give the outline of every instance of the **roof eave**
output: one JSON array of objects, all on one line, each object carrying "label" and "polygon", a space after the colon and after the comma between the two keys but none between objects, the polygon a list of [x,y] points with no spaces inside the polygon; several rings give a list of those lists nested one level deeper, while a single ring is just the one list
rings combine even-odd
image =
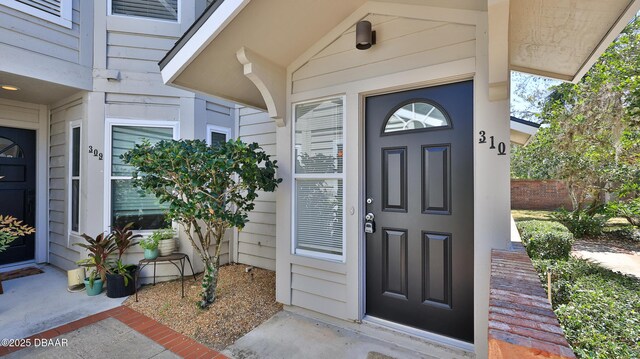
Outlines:
[{"label": "roof eave", "polygon": [[177,42],[174,46],[159,63],[163,82],[173,86],[173,82],[180,74],[207,46],[235,18],[251,0],[219,0],[209,6],[206,10]]}]

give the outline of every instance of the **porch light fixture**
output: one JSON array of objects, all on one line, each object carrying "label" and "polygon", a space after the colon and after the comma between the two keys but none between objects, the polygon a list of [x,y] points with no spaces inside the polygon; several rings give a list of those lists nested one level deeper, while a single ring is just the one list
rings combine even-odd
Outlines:
[{"label": "porch light fixture", "polygon": [[0,85],[0,89],[1,88],[8,91],[17,91],[21,89],[16,86],[5,84],[2,85]]},{"label": "porch light fixture", "polygon": [[356,28],[356,48],[359,50],[365,50],[369,48],[376,43],[376,32],[372,30],[372,24],[368,21],[364,20],[357,23]]}]

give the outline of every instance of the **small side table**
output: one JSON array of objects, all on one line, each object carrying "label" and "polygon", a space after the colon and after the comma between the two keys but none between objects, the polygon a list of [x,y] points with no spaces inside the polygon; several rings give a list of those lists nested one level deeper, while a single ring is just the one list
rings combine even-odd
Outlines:
[{"label": "small side table", "polygon": [[182,298],[184,298],[184,273],[185,261],[188,262],[191,269],[194,281],[198,282],[197,281],[192,265],[189,258],[187,254],[181,253],[173,253],[167,256],[160,256],[155,259],[144,259],[140,260],[138,266],[138,270],[135,277],[135,290],[136,302],[138,302],[137,290],[138,286],[137,286],[139,274],[142,270],[145,267],[151,263],[153,263],[153,285],[155,285],[156,275],[156,264],[159,262],[168,262],[174,265],[178,270],[180,274],[181,279],[182,291]]}]

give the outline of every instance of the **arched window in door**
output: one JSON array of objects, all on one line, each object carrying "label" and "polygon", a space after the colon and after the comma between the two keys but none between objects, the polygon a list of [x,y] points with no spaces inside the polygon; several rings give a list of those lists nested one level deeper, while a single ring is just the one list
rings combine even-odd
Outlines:
[{"label": "arched window in door", "polygon": [[5,137],[0,137],[0,158],[23,158],[24,156],[22,149],[14,142],[10,139]]},{"label": "arched window in door", "polygon": [[439,105],[426,100],[411,100],[400,105],[395,110],[391,111],[386,122],[383,131],[384,134],[405,131],[428,130],[442,128],[451,128],[451,122],[449,117],[444,110],[441,110]]}]

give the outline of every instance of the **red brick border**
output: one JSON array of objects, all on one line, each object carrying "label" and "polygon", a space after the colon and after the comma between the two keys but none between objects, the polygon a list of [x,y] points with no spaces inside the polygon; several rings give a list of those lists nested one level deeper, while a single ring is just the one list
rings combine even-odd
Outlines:
[{"label": "red brick border", "polygon": [[511,251],[493,249],[491,253],[491,267],[488,338],[489,352],[489,358],[496,359],[516,358],[521,359],[529,358],[574,359],[575,355],[571,349],[542,287],[537,274],[526,252],[520,246],[519,250]]},{"label": "red brick border", "polygon": [[[126,306],[120,306],[109,310],[89,316],[85,318],[36,334],[25,339],[44,339],[50,339],[95,323],[108,318],[113,318],[118,320],[177,355],[187,359],[206,358],[225,359],[226,356],[201,344],[190,338],[183,335],[160,323]],[[18,347],[0,347],[0,357],[24,348]]]}]

